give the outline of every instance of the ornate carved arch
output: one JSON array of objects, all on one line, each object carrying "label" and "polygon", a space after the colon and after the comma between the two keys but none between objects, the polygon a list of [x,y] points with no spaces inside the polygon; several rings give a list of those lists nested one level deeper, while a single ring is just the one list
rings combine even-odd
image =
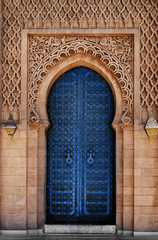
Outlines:
[{"label": "ornate carved arch", "polygon": [[59,76],[70,69],[77,66],[86,66],[93,69],[101,75],[102,75],[104,79],[108,82],[112,89],[115,100],[117,110],[115,114],[115,119],[114,117],[113,123],[114,129],[116,124],[120,123],[121,119],[123,102],[121,89],[117,79],[110,69],[108,69],[105,65],[104,66],[100,60],[93,57],[84,53],[76,53],[78,54],[68,56],[68,57],[60,61],[49,71],[41,85],[38,96],[37,111],[43,124],[49,124],[48,121],[46,106],[47,102],[47,98],[51,87]]},{"label": "ornate carved arch", "polygon": [[[28,87],[29,91],[28,95],[29,109],[29,123],[39,123],[40,121],[38,106],[39,91],[42,83],[48,73],[57,63],[63,59],[68,59],[69,56],[74,56],[78,53],[83,53],[87,55],[93,57],[93,61],[100,60],[100,64],[107,67],[115,76],[118,80],[122,93],[123,102],[122,111],[122,123],[128,124],[128,123],[132,122],[133,118],[132,114],[133,110],[133,52],[133,41],[132,37],[128,36],[124,37],[123,36],[117,37],[100,37],[80,36],[76,37],[70,36],[57,37],[51,36],[29,36],[29,76]],[[66,64],[69,65],[69,62]]]}]

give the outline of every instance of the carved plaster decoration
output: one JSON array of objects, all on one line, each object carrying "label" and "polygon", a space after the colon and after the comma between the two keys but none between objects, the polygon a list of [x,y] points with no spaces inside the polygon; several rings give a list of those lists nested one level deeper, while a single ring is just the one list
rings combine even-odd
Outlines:
[{"label": "carved plaster decoration", "polygon": [[28,96],[29,106],[29,123],[39,123],[40,117],[37,109],[38,99],[38,94],[42,81],[44,81],[44,77],[49,70],[49,68],[53,66],[64,57],[68,56],[72,54],[77,53],[82,49],[83,52],[91,55],[98,58],[109,67],[111,68],[113,72],[117,77],[120,84],[122,90],[123,100],[124,103],[123,108],[122,123],[128,124],[133,121],[132,117],[133,107],[133,37],[129,36],[123,37],[114,37],[110,36],[106,37],[76,36],[77,37],[69,36],[35,36],[29,35],[29,77],[28,86],[29,92]]},{"label": "carved plaster decoration", "polygon": [[51,28],[60,29],[58,28],[69,29],[74,28],[79,29],[96,28],[94,29],[117,28],[119,32],[119,28],[140,28],[140,41],[141,45],[140,54],[141,59],[140,68],[140,83],[141,87],[140,98],[140,103],[142,114],[142,121],[145,123],[148,117],[149,112],[153,109],[156,117],[156,106],[158,106],[158,96],[157,92],[158,86],[157,55],[158,51],[157,42],[158,33],[157,28],[158,24],[158,20],[157,16],[158,8],[157,0],[94,0],[24,0],[2,0],[2,16],[3,14],[2,33],[3,37],[2,42],[2,74],[3,90],[2,94],[3,98],[3,107],[7,107],[11,111],[15,108],[19,108],[21,103],[21,30],[25,28]]}]

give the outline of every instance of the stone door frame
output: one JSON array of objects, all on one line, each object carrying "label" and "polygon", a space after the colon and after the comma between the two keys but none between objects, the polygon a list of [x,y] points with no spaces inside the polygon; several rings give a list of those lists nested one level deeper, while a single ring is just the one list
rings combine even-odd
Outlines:
[{"label": "stone door frame", "polygon": [[[134,133],[135,133],[134,129],[138,129],[141,122],[140,117],[140,83],[139,85],[140,73],[139,67],[140,59],[139,29],[65,29],[26,29],[22,31],[22,51],[21,55],[22,71],[22,96],[20,114],[21,112],[21,121],[19,127],[22,129],[27,130],[27,135],[26,178],[26,205],[27,229],[43,229],[45,224],[46,178],[46,131],[49,125],[46,109],[46,106],[48,94],[51,87],[57,78],[66,71],[74,67],[83,65],[92,68],[105,78],[111,87],[114,95],[116,106],[116,112],[113,124],[116,134],[116,230],[119,232],[131,233],[134,229],[134,148],[135,140]],[[134,61],[133,92],[134,98],[133,102],[134,108],[134,124],[122,124],[121,119],[123,100],[121,89],[117,78],[109,67],[97,58],[81,52],[63,59],[56,64],[46,75],[40,87],[38,98],[38,109],[41,122],[38,124],[29,124],[28,121],[28,65],[28,38],[29,34],[36,35],[68,35],[83,35],[88,34],[92,36],[99,34],[105,36],[113,35],[114,36],[121,36],[132,35],[134,39]],[[31,172],[31,166],[34,166],[34,173]]]}]

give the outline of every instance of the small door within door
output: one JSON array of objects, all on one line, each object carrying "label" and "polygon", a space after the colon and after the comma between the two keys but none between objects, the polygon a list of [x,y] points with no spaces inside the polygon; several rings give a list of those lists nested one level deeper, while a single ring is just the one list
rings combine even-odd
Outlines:
[{"label": "small door within door", "polygon": [[81,66],[72,69],[60,76],[51,89],[49,94],[47,108],[49,119],[51,125],[47,133],[47,224],[60,223],[64,224],[68,223],[93,224],[115,224],[115,135],[111,125],[114,115],[115,108],[113,95],[111,89],[106,81],[96,72],[86,67]]}]

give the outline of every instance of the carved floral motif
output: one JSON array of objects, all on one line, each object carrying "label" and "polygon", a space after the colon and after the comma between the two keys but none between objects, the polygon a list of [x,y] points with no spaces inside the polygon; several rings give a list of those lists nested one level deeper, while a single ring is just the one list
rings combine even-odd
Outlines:
[{"label": "carved floral motif", "polygon": [[64,57],[78,52],[82,49],[83,52],[91,55],[98,58],[109,66],[116,75],[121,86],[124,103],[123,108],[122,123],[129,123],[132,121],[133,99],[133,38],[129,36],[123,37],[114,37],[110,36],[106,37],[76,36],[77,37],[69,36],[35,36],[29,35],[29,81],[28,83],[29,93],[28,97],[29,101],[29,110],[30,114],[29,119],[30,123],[39,123],[39,119],[40,119],[37,108],[38,100],[38,93],[42,82],[44,78],[43,76],[49,71],[49,68],[53,66]]}]

